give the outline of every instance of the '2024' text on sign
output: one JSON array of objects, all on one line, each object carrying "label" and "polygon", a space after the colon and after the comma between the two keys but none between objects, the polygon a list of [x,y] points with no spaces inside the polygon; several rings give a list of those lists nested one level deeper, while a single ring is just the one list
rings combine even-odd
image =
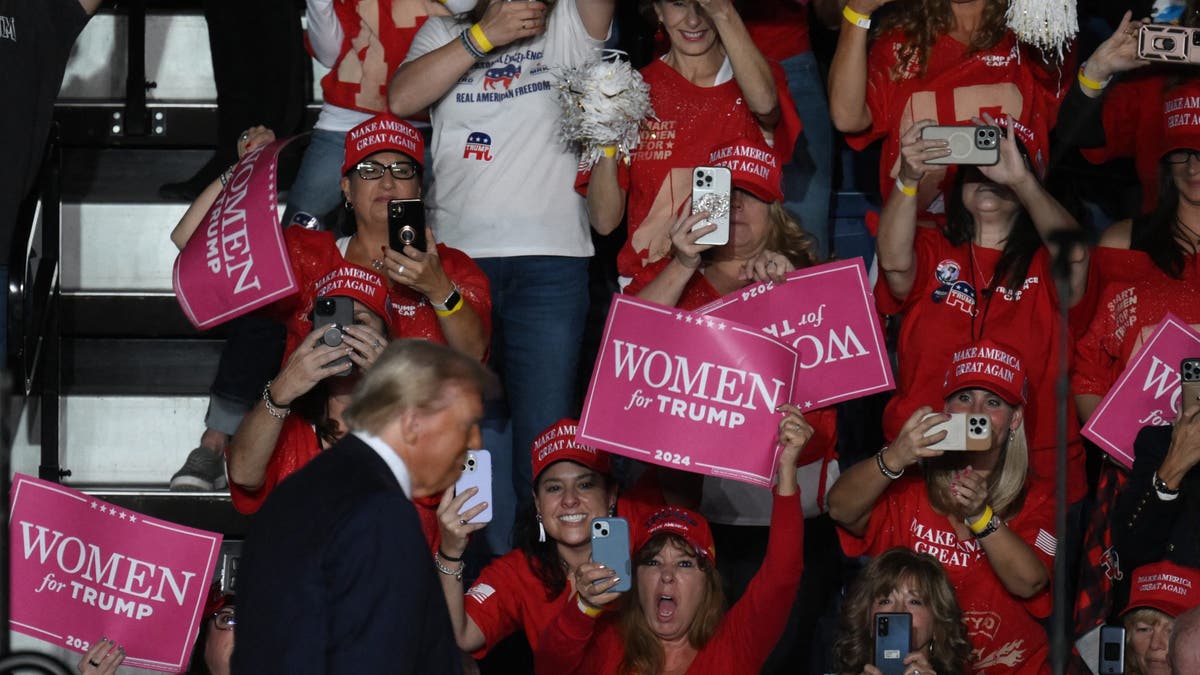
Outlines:
[{"label": "'2024' text on sign", "polygon": [[176,525],[124,509],[56,484],[17,474],[12,488],[10,532],[11,544],[11,625],[14,630],[82,652],[103,635],[126,647],[126,665],[178,673],[187,667],[193,645],[204,619],[203,608],[222,539],[221,535]]}]

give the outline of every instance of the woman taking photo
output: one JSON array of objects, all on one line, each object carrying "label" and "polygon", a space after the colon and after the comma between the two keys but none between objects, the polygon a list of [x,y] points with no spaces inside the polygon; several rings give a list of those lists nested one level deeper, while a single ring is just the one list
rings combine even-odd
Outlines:
[{"label": "woman taking photo", "polygon": [[953,588],[942,565],[933,556],[897,546],[872,559],[860,573],[841,610],[839,636],[834,646],[835,672],[845,675],[879,675],[880,671],[873,663],[876,615],[882,613],[910,613],[912,651],[904,656],[905,671],[927,675],[957,675],[967,672],[971,653],[971,646]]},{"label": "woman taking photo", "polygon": [[[527,503],[531,484],[529,450],[536,436],[554,421],[575,414],[577,363],[589,305],[588,267],[593,248],[583,199],[573,190],[579,155],[558,139],[560,111],[556,76],[564,68],[580,66],[596,57],[609,33],[616,0],[559,0],[553,3],[479,0],[468,13],[429,19],[417,34],[406,59],[389,83],[390,111],[404,118],[428,113],[432,123],[432,171],[436,177],[429,199],[431,225],[440,239],[472,256],[489,278],[495,311],[490,365],[500,374],[508,411],[489,411],[483,427],[485,444],[492,451],[497,479],[510,477],[519,502]],[[503,502],[496,505],[493,547],[505,539],[516,507]],[[511,435],[503,431],[505,418],[511,420]],[[501,488],[496,497],[514,494]]]},{"label": "woman taking photo", "polygon": [[670,226],[691,193],[691,173],[694,167],[706,164],[712,146],[741,138],[751,138],[779,149],[784,161],[789,161],[800,127],[781,69],[771,67],[754,44],[731,0],[640,0],[641,15],[658,24],[670,45],[668,52],[639,71],[650,86],[650,99],[656,116],[643,127],[640,147],[625,162],[615,155],[599,160],[587,181],[588,210],[593,226],[603,234],[617,228],[628,207],[628,237],[618,257],[618,274],[630,279],[645,265],[654,263],[670,252]]},{"label": "woman taking photo", "polygon": [[1048,588],[1055,547],[1052,489],[1025,481],[1028,458],[1024,429],[1026,377],[1021,356],[1013,349],[989,340],[962,345],[948,362],[943,392],[945,412],[988,417],[990,449],[973,452],[945,452],[928,447],[946,438],[945,431],[929,432],[937,424],[951,420],[948,414],[931,415],[931,407],[920,407],[910,416],[892,444],[843,473],[829,492],[830,514],[838,524],[843,549],[849,556],[878,555],[898,545],[934,556],[946,569],[966,621],[973,647],[972,672],[1041,673],[1049,656],[1048,640],[1039,620],[1048,616],[1052,603]]},{"label": "woman taking photo", "polygon": [[547,675],[638,673],[644,675],[685,673],[758,673],[783,630],[799,583],[803,564],[803,521],[794,469],[798,456],[814,432],[794,405],[784,404],[779,429],[780,451],[767,559],[739,601],[726,613],[720,578],[715,566],[715,550],[707,522],[699,513],[679,507],[667,507],[653,512],[631,526],[636,535],[632,589],[627,593],[610,591],[620,580],[611,569],[589,562],[581,564],[574,573],[575,601],[566,603],[543,634],[535,657],[536,673]]},{"label": "woman taking photo", "polygon": [[[888,0],[851,0],[844,4],[843,19],[828,78],[831,120],[853,148],[859,150],[882,138],[884,142],[879,170],[881,195],[887,195],[896,177],[902,140],[916,120],[929,118],[942,125],[967,124],[988,110],[1013,117],[1020,123],[1015,128],[1039,171],[1044,171],[1049,153],[1049,133],[1056,120],[1059,103],[1072,78],[1063,76],[1055,54],[1045,55],[1018,42],[1014,33],[1006,27],[1007,2],[1000,0],[920,0],[895,4]],[[920,210],[941,213],[945,206],[934,202],[945,190],[946,166],[936,166],[923,174],[917,187]],[[881,7],[892,4],[877,20],[872,15]]]},{"label": "woman taking photo", "polygon": [[[962,167],[951,189],[946,221],[943,227],[924,227],[918,222],[917,185],[931,167],[927,161],[949,154],[947,141],[920,139],[921,130],[934,122],[921,119],[903,135],[900,174],[881,214],[877,244],[880,279],[874,291],[880,313],[901,318],[897,352],[899,367],[896,390],[884,409],[883,426],[885,439],[896,439],[909,413],[920,406],[939,406],[944,368],[959,345],[988,337],[1013,346],[1022,354],[1039,355],[1027,362],[1028,406],[1032,413],[1029,435],[1031,477],[1040,481],[1053,481],[1056,463],[1055,404],[1054,390],[1059,353],[1059,305],[1075,306],[1087,285],[1087,257],[1085,248],[1071,249],[1069,295],[1059,298],[1050,264],[1057,247],[1051,240],[1057,232],[1078,230],[1077,222],[1043,187],[1011,134],[999,138],[999,160],[994,166]],[[1069,502],[1076,505],[1086,492],[1084,457],[1074,418],[1070,415],[1067,486]]]},{"label": "woman taking photo", "polygon": [[[575,442],[577,420],[563,418],[539,435],[532,448],[534,484],[533,507],[519,516],[514,537],[517,548],[487,565],[465,597],[460,565],[470,535],[486,525],[468,522],[487,506],[482,503],[463,511],[463,507],[478,491],[473,487],[455,496],[452,488],[444,495],[438,511],[442,542],[436,555],[458,647],[478,659],[510,635],[521,630],[536,654],[543,630],[562,607],[568,604],[576,593],[574,571],[591,557],[591,519],[619,514],[634,523],[638,515],[661,503],[661,499],[641,503],[637,496],[618,499],[609,454]],[[630,492],[648,494],[637,486]]]}]

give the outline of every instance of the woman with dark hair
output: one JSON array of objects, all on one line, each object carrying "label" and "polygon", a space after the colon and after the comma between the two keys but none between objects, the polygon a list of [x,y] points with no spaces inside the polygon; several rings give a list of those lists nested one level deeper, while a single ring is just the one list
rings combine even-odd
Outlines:
[{"label": "woman with dark hair", "polygon": [[[917,185],[930,168],[928,161],[949,154],[947,141],[920,139],[921,130],[934,122],[921,119],[903,135],[901,172],[881,214],[877,245],[880,279],[874,291],[880,312],[902,318],[897,350],[899,366],[897,388],[883,412],[884,437],[894,439],[913,408],[939,405],[943,371],[957,346],[987,337],[1009,344],[1024,354],[1039,355],[1028,363],[1030,424],[1029,433],[1031,478],[1052,481],[1056,464],[1055,385],[1059,350],[1059,305],[1073,306],[1083,294],[1087,280],[1087,253],[1082,247],[1071,250],[1068,297],[1058,297],[1050,262],[1058,247],[1052,240],[1056,233],[1078,230],[1077,221],[1045,190],[1011,133],[1000,138],[999,160],[994,166],[963,167],[955,179],[944,227],[925,227],[918,223]],[[1068,432],[1068,486],[1070,503],[1077,503],[1086,494],[1084,451],[1073,426]]]},{"label": "woman with dark hair", "polygon": [[[542,636],[535,657],[536,672],[542,675],[637,673],[641,675],[672,673],[758,673],[783,631],[803,569],[804,524],[794,466],[813,431],[795,405],[785,404],[778,409],[783,415],[779,425],[780,450],[767,556],[742,598],[726,612],[711,530],[702,515],[682,507],[664,507],[635,522],[632,588],[627,594],[610,590],[620,581],[616,571],[589,561],[578,566],[573,574],[577,601],[564,604]],[[618,612],[604,611],[619,600]]]},{"label": "woman with dark hair", "polygon": [[878,675],[879,670],[872,665],[875,617],[880,612],[911,614],[912,619],[912,651],[904,657],[904,664],[923,675],[956,675],[967,672],[971,655],[971,645],[954,590],[944,568],[932,555],[897,546],[877,556],[860,572],[853,588],[843,604],[839,621],[839,636],[833,647],[835,671],[844,675]]},{"label": "woman with dark hair", "polygon": [[[878,139],[884,139],[880,168],[880,194],[887,195],[897,174],[902,139],[918,119],[931,119],[942,125],[968,124],[989,110],[998,118],[1006,114],[1020,123],[1013,127],[1029,149],[1032,162],[1040,173],[1046,169],[1049,136],[1068,79],[1055,61],[1018,42],[1005,21],[1009,3],[1002,0],[977,0],[970,2],[936,0],[896,3],[886,0],[849,0],[843,8],[843,20],[828,79],[831,119],[853,148],[860,150]],[[948,189],[946,166],[935,166],[922,173],[915,197],[921,212],[942,212],[936,198]],[[883,6],[876,25],[872,15]]]},{"label": "woman with dark hair", "polygon": [[[942,415],[927,406],[912,411],[894,442],[844,472],[829,492],[830,514],[838,525],[843,550],[850,556],[879,555],[898,545],[933,555],[944,567],[954,589],[972,645],[971,673],[1044,673],[1050,652],[1046,634],[1040,623],[1051,611],[1050,573],[1056,548],[1052,487],[1026,480],[1029,463],[1025,434],[1026,399],[1025,358],[1009,346],[985,340],[964,344],[943,364]],[[948,452],[930,447],[946,438],[947,432],[932,429],[957,413],[986,418],[987,451]]]},{"label": "woman with dark hair", "polygon": [[536,440],[532,449],[534,485],[532,507],[517,518],[514,534],[515,549],[491,562],[465,594],[459,566],[470,534],[483,528],[485,524],[468,522],[487,506],[481,503],[463,511],[464,505],[478,492],[474,487],[455,495],[451,489],[444,495],[438,511],[442,542],[436,555],[457,644],[464,651],[479,659],[511,634],[523,631],[536,655],[544,629],[563,606],[570,603],[576,592],[574,570],[591,558],[591,520],[616,513],[635,523],[638,513],[652,507],[643,506],[636,495],[650,493],[637,487],[619,500],[609,454],[575,442],[577,420],[563,418],[547,429]]},{"label": "woman with dark hair", "polygon": [[784,161],[790,160],[800,126],[781,67],[770,65],[756,47],[732,0],[640,0],[641,15],[658,24],[669,45],[667,52],[640,70],[648,85],[655,116],[643,126],[640,145],[625,161],[614,153],[601,159],[581,183],[585,183],[591,223],[603,234],[616,228],[627,213],[628,236],[617,260],[619,275],[629,279],[669,254],[672,224],[691,194],[692,168],[706,164],[712,147],[742,138],[774,147]]},{"label": "woman with dark hair", "polygon": [[1188,324],[1200,324],[1200,267],[1197,263],[1197,253],[1200,249],[1200,82],[1193,79],[1166,92],[1158,116],[1159,135],[1158,160],[1160,171],[1156,209],[1137,218],[1120,221],[1105,230],[1093,255],[1093,282],[1097,286],[1096,311],[1077,346],[1076,368],[1072,384],[1081,415],[1086,420],[1115,381],[1135,351],[1169,311]]}]

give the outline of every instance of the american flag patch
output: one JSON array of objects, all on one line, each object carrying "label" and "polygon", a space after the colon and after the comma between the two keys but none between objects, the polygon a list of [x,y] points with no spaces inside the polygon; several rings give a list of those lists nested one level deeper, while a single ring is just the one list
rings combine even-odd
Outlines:
[{"label": "american flag patch", "polygon": [[466,594],[467,596],[472,598],[482,605],[489,597],[495,593],[495,589],[490,585],[483,583],[478,583],[472,587]]},{"label": "american flag patch", "polygon": [[1056,538],[1051,534],[1043,529],[1039,529],[1034,543],[1035,547],[1051,557],[1055,556],[1057,543]]}]

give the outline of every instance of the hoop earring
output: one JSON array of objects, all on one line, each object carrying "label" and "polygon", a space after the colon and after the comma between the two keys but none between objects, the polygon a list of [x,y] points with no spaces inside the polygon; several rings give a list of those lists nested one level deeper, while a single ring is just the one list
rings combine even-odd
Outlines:
[{"label": "hoop earring", "polygon": [[546,542],[546,533],[543,524],[542,518],[539,513],[536,517],[538,525],[539,533],[538,541],[542,543]]}]

